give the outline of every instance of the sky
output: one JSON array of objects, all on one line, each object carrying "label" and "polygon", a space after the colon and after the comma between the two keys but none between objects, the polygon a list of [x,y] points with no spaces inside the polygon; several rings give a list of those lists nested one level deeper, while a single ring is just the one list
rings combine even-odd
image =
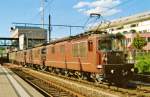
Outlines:
[{"label": "sky", "polygon": [[[48,15],[51,14],[51,23],[54,24],[74,25],[79,25],[84,26],[89,17],[90,13],[97,13],[102,15],[105,19],[110,20],[119,18],[136,14],[137,13],[145,12],[146,11],[150,11],[150,0],[45,0],[45,23],[48,23]],[[10,27],[13,26],[12,22],[23,23],[41,23],[40,9],[40,4],[41,0],[1,0],[0,5],[0,37],[10,37],[11,33],[10,31]],[[65,35],[69,35],[69,28],[59,27],[53,27],[52,34],[52,38],[64,37]],[[72,35],[73,35],[82,31],[84,29],[78,28],[73,28],[72,31]]]}]

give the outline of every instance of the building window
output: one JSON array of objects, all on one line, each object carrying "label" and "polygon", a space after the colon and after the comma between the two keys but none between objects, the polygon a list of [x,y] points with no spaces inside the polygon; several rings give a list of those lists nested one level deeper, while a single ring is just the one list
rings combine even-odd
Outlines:
[{"label": "building window", "polygon": [[120,30],[124,28],[123,26],[119,27],[118,26],[117,30]]},{"label": "building window", "polygon": [[134,33],[132,34],[136,33],[136,30],[132,29],[131,31],[130,29],[130,33]]},{"label": "building window", "polygon": [[141,32],[146,33],[147,33],[147,30],[144,30]]},{"label": "building window", "polygon": [[131,24],[130,27],[137,27],[139,25],[137,24]]},{"label": "building window", "polygon": [[128,31],[123,31],[124,34],[128,33]]},{"label": "building window", "polygon": [[110,31],[114,31],[113,27],[111,30],[110,28]]},{"label": "building window", "polygon": [[148,42],[150,42],[150,37],[148,37]]},{"label": "building window", "polygon": [[129,38],[129,42],[131,42],[131,38]]}]

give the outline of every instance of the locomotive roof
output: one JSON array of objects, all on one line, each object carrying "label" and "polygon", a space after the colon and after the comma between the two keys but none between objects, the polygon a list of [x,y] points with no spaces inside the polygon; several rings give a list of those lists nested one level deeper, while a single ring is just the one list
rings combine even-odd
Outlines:
[{"label": "locomotive roof", "polygon": [[104,31],[98,31],[92,32],[94,31],[87,31],[89,32],[85,32],[74,36],[66,37],[60,39],[54,40],[48,43],[46,43],[40,44],[34,47],[32,48],[34,48],[47,45],[49,44],[53,44],[65,41],[70,41],[70,40],[82,38],[87,36],[96,35],[100,35],[98,36],[102,38],[100,39],[106,39],[115,38],[119,35],[115,34],[117,35],[109,34],[108,34]]},{"label": "locomotive roof", "polygon": [[[30,50],[30,49],[38,47],[45,46],[49,44],[53,44],[65,41],[69,41],[74,39],[78,39],[89,36],[94,35],[100,35],[98,36],[102,39],[109,39],[118,37],[117,33],[116,35],[110,34],[108,34],[104,31],[98,31],[92,32],[94,31],[87,31],[89,32],[85,32],[74,36],[66,37],[60,39],[54,40],[48,43],[45,43],[37,45],[34,47],[26,49],[26,50]],[[25,51],[23,50],[17,50],[20,51]],[[17,51],[13,51],[11,52],[15,52]]]},{"label": "locomotive roof", "polygon": [[74,36],[65,37],[60,39],[54,40],[50,41],[52,42],[40,44],[34,47],[34,48],[37,47],[44,46],[50,44],[54,44],[60,42],[67,41],[75,39],[82,38],[88,36],[89,36],[96,34],[98,35],[105,32],[99,31],[94,31],[96,32],[91,31],[87,31],[89,32],[85,32]]},{"label": "locomotive roof", "polygon": [[[48,45],[49,44],[53,44],[65,41],[69,41],[74,39],[78,39],[89,36],[94,35],[100,35],[98,36],[102,38],[100,39],[105,39],[110,38],[110,34],[106,34],[106,32],[104,31],[98,31],[92,32],[94,31],[87,31],[89,32],[85,32],[74,36],[66,37],[60,39],[54,40],[48,43],[45,43],[37,45],[31,48],[28,48],[28,50],[32,49],[33,48],[44,46]],[[23,51],[22,49],[21,51]],[[104,34],[103,35],[103,33],[104,33]],[[112,35],[111,34],[111,36],[112,36]],[[19,51],[20,51],[20,50],[19,49]]]},{"label": "locomotive roof", "polygon": [[103,31],[93,31],[95,32],[91,31],[87,31],[89,32],[85,32],[74,36],[65,37],[60,39],[54,40],[47,44],[52,44],[65,41],[70,40],[81,38],[88,36],[94,35],[98,34],[96,35],[99,35],[103,33],[107,33]]}]

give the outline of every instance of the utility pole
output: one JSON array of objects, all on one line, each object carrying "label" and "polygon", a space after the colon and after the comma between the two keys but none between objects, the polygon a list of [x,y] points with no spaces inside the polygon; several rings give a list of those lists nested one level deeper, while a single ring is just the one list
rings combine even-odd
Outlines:
[{"label": "utility pole", "polygon": [[49,26],[48,24],[49,28],[48,26],[49,34],[49,43],[51,40],[51,30],[52,32],[51,25],[51,15],[49,13]]},{"label": "utility pole", "polygon": [[41,17],[42,27],[44,30],[44,6],[45,0],[41,0],[41,5],[40,9],[41,13]]}]

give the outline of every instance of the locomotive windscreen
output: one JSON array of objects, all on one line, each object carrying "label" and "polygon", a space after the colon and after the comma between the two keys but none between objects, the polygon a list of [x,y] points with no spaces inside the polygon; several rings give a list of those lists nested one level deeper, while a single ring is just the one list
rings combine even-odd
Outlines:
[{"label": "locomotive windscreen", "polygon": [[112,44],[111,40],[99,40],[98,45],[99,43],[98,48],[100,50],[104,50],[105,51],[113,49],[112,48]]},{"label": "locomotive windscreen", "polygon": [[104,57],[105,55],[105,58],[102,58],[106,60],[104,61],[108,61],[104,63],[111,64],[120,64],[124,63],[124,56],[123,49],[121,48],[123,48],[121,44],[121,41],[117,39],[105,38],[101,38],[98,42],[98,48],[102,53]]}]

